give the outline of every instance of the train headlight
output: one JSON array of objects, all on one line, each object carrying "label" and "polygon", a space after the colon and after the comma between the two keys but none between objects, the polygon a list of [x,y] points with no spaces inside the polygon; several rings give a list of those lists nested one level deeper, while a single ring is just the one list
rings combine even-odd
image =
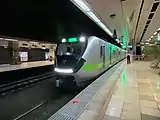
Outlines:
[{"label": "train headlight", "polygon": [[62,43],[65,43],[66,41],[66,39],[64,37],[62,40]]},{"label": "train headlight", "polygon": [[80,42],[85,42],[86,41],[86,37],[82,36],[79,38]]},{"label": "train headlight", "polygon": [[62,69],[56,68],[54,69],[56,72],[65,73],[73,73],[73,70],[71,69]]}]

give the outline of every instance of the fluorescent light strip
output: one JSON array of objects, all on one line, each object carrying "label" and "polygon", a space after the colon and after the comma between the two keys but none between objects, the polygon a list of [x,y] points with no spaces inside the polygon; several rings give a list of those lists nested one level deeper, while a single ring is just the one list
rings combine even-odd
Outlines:
[{"label": "fluorescent light strip", "polygon": [[113,35],[112,31],[111,33],[110,30],[109,31],[106,27],[106,29],[104,29],[110,36],[114,36]]},{"label": "fluorescent light strip", "polygon": [[102,29],[107,29],[105,25],[101,22],[97,23],[101,26],[100,27],[104,28]]},{"label": "fluorescent light strip", "polygon": [[153,34],[156,35],[158,33],[156,32]]},{"label": "fluorescent light strip", "polygon": [[89,11],[91,12],[87,12],[87,13],[94,21],[98,23],[99,21],[100,23],[100,21],[93,12]]},{"label": "fluorescent light strip", "polygon": [[18,41],[18,40],[6,38],[4,38],[4,40],[11,41]]},{"label": "fluorescent light strip", "polygon": [[73,0],[77,5],[83,9],[85,13],[91,17],[99,26],[111,36],[113,36],[112,32],[102,23],[99,19],[91,10],[82,0]]},{"label": "fluorescent light strip", "polygon": [[86,11],[90,11],[90,9],[83,1],[79,0],[74,0],[74,2],[76,2],[86,13]]}]

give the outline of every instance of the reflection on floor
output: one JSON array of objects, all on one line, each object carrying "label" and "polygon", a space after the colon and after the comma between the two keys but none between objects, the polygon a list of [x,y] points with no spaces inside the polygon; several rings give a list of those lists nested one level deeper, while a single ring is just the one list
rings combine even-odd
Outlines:
[{"label": "reflection on floor", "polygon": [[150,62],[140,62],[138,61],[126,66],[123,70],[118,84],[109,104],[105,114],[104,120],[160,120],[160,77],[156,71],[150,68],[149,69]]}]

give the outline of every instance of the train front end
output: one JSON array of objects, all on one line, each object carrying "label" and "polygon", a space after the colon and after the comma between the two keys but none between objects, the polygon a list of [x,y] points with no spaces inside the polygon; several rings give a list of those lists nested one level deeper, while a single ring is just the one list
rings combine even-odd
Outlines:
[{"label": "train front end", "polygon": [[72,85],[76,83],[75,79],[75,75],[83,65],[85,62],[85,61],[82,57],[83,53],[84,53],[87,46],[87,38],[82,36],[83,37],[76,38],[62,39],[62,43],[58,44],[56,49],[55,56],[56,56],[55,63],[55,68],[54,70],[57,76],[56,85],[57,87],[64,86],[68,86]]}]

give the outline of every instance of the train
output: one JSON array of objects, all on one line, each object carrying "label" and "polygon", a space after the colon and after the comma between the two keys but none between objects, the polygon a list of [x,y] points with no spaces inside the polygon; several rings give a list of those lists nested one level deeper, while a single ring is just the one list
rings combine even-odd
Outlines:
[{"label": "train", "polygon": [[104,72],[110,67],[112,66],[126,57],[126,50],[120,48],[106,41],[95,36],[90,36],[88,37],[82,36],[78,37],[65,39],[65,37],[59,45],[58,43],[55,53],[55,65],[54,70],[57,77],[56,84],[56,86],[66,85],[65,86],[71,85],[75,85],[79,87],[83,87],[87,85],[89,83],[95,78]]}]

